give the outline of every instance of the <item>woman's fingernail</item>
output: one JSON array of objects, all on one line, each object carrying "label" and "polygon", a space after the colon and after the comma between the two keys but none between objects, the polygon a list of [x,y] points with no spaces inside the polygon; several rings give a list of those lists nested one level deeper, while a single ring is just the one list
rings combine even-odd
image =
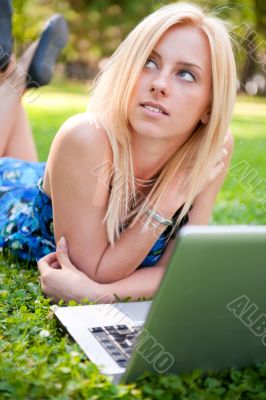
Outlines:
[{"label": "woman's fingernail", "polygon": [[59,241],[57,245],[58,248],[62,250],[66,250],[67,248],[67,244],[66,240],[64,236],[62,236]]}]

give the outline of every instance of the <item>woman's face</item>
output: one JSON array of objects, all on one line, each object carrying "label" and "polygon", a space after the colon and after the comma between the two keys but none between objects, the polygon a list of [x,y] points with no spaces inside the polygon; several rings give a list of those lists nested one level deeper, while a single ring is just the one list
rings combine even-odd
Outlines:
[{"label": "woman's face", "polygon": [[129,122],[133,133],[150,137],[164,139],[179,138],[183,143],[191,134],[201,119],[205,124],[210,103],[212,75],[211,68],[211,58],[208,40],[204,33],[198,28],[190,26],[173,26],[162,36],[147,60],[132,94],[129,107]]}]

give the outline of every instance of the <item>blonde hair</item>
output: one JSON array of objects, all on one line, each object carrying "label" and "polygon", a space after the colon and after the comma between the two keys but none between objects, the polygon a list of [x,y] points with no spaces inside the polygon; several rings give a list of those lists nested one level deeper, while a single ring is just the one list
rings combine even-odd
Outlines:
[{"label": "blonde hair", "polygon": [[[113,153],[112,186],[107,210],[104,221],[106,222],[108,239],[111,244],[119,237],[121,228],[123,229],[130,216],[134,216],[134,223],[142,214],[152,195],[154,210],[158,208],[173,177],[180,168],[188,168],[188,175],[185,183],[187,198],[175,225],[179,224],[189,210],[197,194],[197,188],[203,184],[214,161],[215,156],[222,143],[230,121],[236,94],[236,71],[235,60],[229,35],[225,22],[211,14],[205,14],[201,8],[195,5],[187,3],[175,3],[162,7],[142,20],[126,38],[107,62],[103,69],[96,78],[88,108],[100,122],[109,137]],[[200,124],[182,147],[178,149],[165,165],[149,195],[142,203],[140,208],[137,204],[137,195],[135,189],[133,166],[130,144],[130,132],[128,124],[128,110],[131,94],[147,59],[160,38],[171,27],[178,24],[194,26],[199,28],[204,32],[208,39],[211,55],[212,79],[211,111],[208,124]]]}]

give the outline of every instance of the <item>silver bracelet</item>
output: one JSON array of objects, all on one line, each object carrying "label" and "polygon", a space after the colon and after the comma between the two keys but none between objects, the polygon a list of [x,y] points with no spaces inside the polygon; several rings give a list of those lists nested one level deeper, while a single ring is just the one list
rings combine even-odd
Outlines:
[{"label": "silver bracelet", "polygon": [[145,213],[149,216],[150,216],[154,219],[160,223],[164,225],[169,226],[173,225],[173,221],[164,217],[161,215],[157,213],[153,210],[148,208],[146,208]]}]

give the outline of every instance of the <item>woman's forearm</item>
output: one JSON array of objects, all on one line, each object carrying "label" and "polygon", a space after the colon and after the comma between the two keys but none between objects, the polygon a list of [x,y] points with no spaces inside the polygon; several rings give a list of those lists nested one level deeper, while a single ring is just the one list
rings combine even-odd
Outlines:
[{"label": "woman's forearm", "polygon": [[38,268],[41,275],[41,286],[44,293],[48,296],[56,301],[62,299],[66,301],[75,300],[79,302],[86,298],[92,301],[103,303],[108,303],[117,301],[117,296],[122,299],[128,297],[134,299],[138,299],[142,297],[149,298],[153,296],[159,285],[175,245],[174,241],[171,242],[161,259],[160,265],[153,267],[148,267],[139,269],[126,278],[110,284],[101,284],[97,283],[91,279],[84,273],[77,269],[71,262],[69,258],[67,242],[62,237],[57,246],[56,252],[51,253],[45,256],[38,261]]},{"label": "woman's forearm", "polygon": [[[114,247],[108,246],[103,254],[96,271],[95,280],[100,283],[113,283],[130,276],[135,271],[145,258],[156,241],[166,228],[167,226],[153,220],[151,224],[147,227],[144,226],[145,216],[142,221],[140,218],[133,226],[130,226],[123,232],[118,240],[116,240]],[[162,210],[161,214],[167,218],[172,218],[174,214],[175,210],[168,211]],[[177,204],[177,208],[179,208],[179,204]]]},{"label": "woman's forearm", "polygon": [[[94,300],[100,303],[111,303],[117,301],[116,296],[122,299],[128,297],[136,300],[143,297],[148,298],[152,297],[156,292],[159,286],[165,271],[165,265],[159,265],[161,266],[141,268],[135,271],[127,277],[116,282],[107,284],[96,284],[96,288],[93,288],[95,298]],[[84,298],[92,299],[91,280],[81,278],[79,285],[75,285],[78,292],[74,293],[75,300],[80,301]]]}]

